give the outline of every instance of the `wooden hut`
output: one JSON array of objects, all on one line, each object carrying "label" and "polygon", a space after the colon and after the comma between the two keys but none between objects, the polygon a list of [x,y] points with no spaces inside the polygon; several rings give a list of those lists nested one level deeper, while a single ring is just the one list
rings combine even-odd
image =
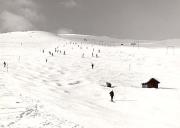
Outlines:
[{"label": "wooden hut", "polygon": [[142,87],[145,88],[158,88],[158,85],[160,82],[154,78],[151,78],[148,82],[144,83],[142,83]]}]

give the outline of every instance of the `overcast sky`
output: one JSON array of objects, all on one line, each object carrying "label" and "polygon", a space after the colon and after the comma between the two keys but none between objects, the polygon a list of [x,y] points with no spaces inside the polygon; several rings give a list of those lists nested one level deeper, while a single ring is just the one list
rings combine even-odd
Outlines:
[{"label": "overcast sky", "polygon": [[18,31],[35,30],[40,30],[52,32],[57,33],[76,33],[81,34],[102,35],[121,38],[142,39],[148,39],[155,40],[173,38],[180,38],[180,0],[0,0],[0,32]]}]

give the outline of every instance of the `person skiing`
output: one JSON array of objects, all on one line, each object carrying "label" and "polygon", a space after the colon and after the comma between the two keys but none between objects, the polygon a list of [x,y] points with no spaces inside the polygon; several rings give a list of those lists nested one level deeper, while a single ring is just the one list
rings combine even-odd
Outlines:
[{"label": "person skiing", "polygon": [[83,52],[82,57],[83,59],[85,54]]},{"label": "person skiing", "polygon": [[96,54],[96,58],[98,58],[98,54]]},{"label": "person skiing", "polygon": [[6,65],[6,62],[5,61],[3,63],[5,69]]},{"label": "person skiing", "polygon": [[109,94],[110,94],[111,100],[112,103],[113,101],[114,93],[113,89]]},{"label": "person skiing", "polygon": [[93,70],[94,67],[94,64],[92,62],[91,66]]}]

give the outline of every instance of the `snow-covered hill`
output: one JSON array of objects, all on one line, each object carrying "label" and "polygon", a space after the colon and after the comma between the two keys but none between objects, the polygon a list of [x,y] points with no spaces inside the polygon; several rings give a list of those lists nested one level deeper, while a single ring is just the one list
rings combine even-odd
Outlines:
[{"label": "snow-covered hill", "polygon": [[[19,32],[0,34],[0,59],[1,63],[0,72],[0,127],[9,128],[38,128],[42,127],[49,128],[83,128],[136,128],[179,128],[180,112],[180,93],[179,89],[180,63],[179,59],[180,55],[180,49],[175,47],[164,47],[150,48],[126,46],[123,45],[110,47],[106,45],[95,45],[97,40],[99,43],[99,38],[93,37],[94,42],[83,40],[76,40],[76,35],[70,39],[63,37],[56,36],[52,34],[44,32],[35,32]],[[161,82],[158,89],[153,89],[141,88],[141,83],[148,81],[152,76]],[[115,102],[110,102],[109,92],[113,89],[115,93]],[[105,87],[105,82],[111,82],[114,88],[109,88]],[[4,60],[9,65],[3,66]],[[92,63],[94,64],[94,69],[90,68]]]}]

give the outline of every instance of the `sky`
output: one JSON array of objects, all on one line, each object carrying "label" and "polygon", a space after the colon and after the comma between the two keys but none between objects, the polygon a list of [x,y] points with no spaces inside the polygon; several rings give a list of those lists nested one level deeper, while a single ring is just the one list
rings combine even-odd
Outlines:
[{"label": "sky", "polygon": [[47,31],[55,33],[67,33],[84,34],[102,36],[107,36],[119,38],[154,40],[157,40],[173,38],[180,38],[180,0],[0,0],[0,33],[18,31],[29,31],[33,30]]}]

